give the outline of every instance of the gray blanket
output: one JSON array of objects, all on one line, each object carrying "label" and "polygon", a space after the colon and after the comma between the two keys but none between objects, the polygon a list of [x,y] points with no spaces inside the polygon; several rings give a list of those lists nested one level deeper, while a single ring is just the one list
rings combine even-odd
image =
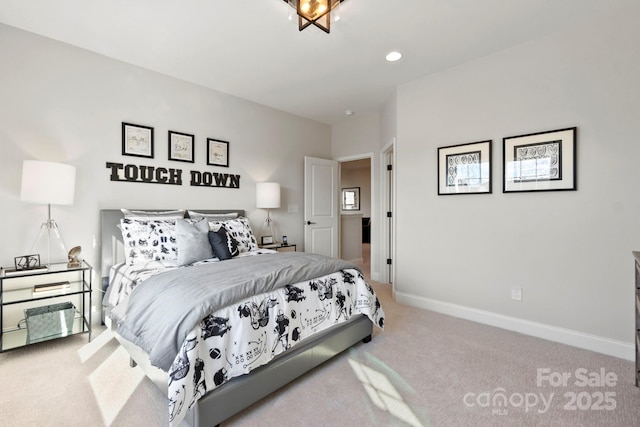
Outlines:
[{"label": "gray blanket", "polygon": [[348,262],[319,255],[300,252],[289,252],[237,258],[221,262],[208,263],[170,271],[153,276],[135,288],[131,294],[125,316],[117,319],[119,333],[126,339],[136,344],[147,352],[153,365],[168,371],[187,335],[203,318],[222,308],[254,295],[270,291],[284,286],[324,276],[340,270],[358,267]]}]

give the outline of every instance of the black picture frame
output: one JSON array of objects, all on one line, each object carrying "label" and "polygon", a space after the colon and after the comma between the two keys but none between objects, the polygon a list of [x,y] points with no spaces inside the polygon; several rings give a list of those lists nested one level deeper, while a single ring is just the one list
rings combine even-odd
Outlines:
[{"label": "black picture frame", "polygon": [[180,132],[168,130],[168,160],[185,162],[194,163],[194,135]]},{"label": "black picture frame", "polygon": [[149,158],[154,158],[154,128],[152,127],[129,123],[122,122],[122,155]]},{"label": "black picture frame", "polygon": [[207,165],[225,167],[229,167],[229,142],[221,140],[211,138],[207,138]]},{"label": "black picture frame", "polygon": [[341,206],[343,211],[360,211],[360,187],[350,187],[348,188],[342,188],[342,201]]},{"label": "black picture frame", "polygon": [[503,138],[503,193],[520,192],[551,191],[577,191],[577,163],[576,159],[577,141],[577,127],[571,127],[562,129],[520,135]]},{"label": "black picture frame", "polygon": [[14,257],[14,265],[16,271],[31,270],[42,268],[41,267],[39,254],[31,254],[29,255],[25,255]]},{"label": "black picture frame", "polygon": [[261,236],[261,246],[273,244],[275,243],[273,236]]},{"label": "black picture frame", "polygon": [[438,148],[438,195],[483,194],[492,194],[492,140],[486,140],[477,142],[447,146]]}]

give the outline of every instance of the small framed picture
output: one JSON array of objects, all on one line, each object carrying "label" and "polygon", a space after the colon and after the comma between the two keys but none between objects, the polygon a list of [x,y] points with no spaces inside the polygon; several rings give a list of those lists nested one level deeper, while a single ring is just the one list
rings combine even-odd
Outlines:
[{"label": "small framed picture", "polygon": [[151,158],[154,158],[154,131],[153,127],[150,127],[122,122],[122,155]]},{"label": "small framed picture", "polygon": [[229,142],[215,139],[207,138],[207,165],[226,167],[229,167]]},{"label": "small framed picture", "polygon": [[274,242],[273,236],[262,236],[261,239],[261,243],[263,246],[273,244]]},{"label": "small framed picture", "polygon": [[16,271],[23,270],[30,270],[40,268],[40,259],[39,254],[33,254],[31,255],[27,255],[19,256],[14,258],[15,268]]},{"label": "small framed picture", "polygon": [[286,235],[283,235],[282,238],[282,244],[285,246],[289,245],[288,244],[288,240]]},{"label": "small framed picture", "polygon": [[475,194],[492,193],[491,146],[492,140],[478,142],[442,147],[438,147],[438,195]]},{"label": "small framed picture", "polygon": [[194,135],[172,131],[168,131],[168,160],[187,162],[194,163]]},{"label": "small framed picture", "polygon": [[360,210],[360,187],[354,187],[350,188],[342,188],[342,210],[345,211],[356,210]]},{"label": "small framed picture", "polygon": [[576,127],[563,129],[529,134],[503,138],[503,151],[504,167],[503,192],[519,192],[577,190],[576,163]]}]

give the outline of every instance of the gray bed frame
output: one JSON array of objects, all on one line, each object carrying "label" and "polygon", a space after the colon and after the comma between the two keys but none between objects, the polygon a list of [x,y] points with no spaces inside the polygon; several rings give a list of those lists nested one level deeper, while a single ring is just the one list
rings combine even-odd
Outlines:
[{"label": "gray bed frame", "polygon": [[[209,392],[195,403],[185,417],[186,422],[194,427],[214,427],[295,379],[360,341],[367,342],[371,340],[373,324],[365,315],[358,315],[321,333],[307,339],[277,357],[268,364],[254,370],[249,374],[234,378],[221,386]],[[121,232],[118,226],[123,215],[119,209],[101,209],[101,272],[102,290],[106,291],[110,267],[124,260],[124,249]],[[119,336],[108,318],[103,315],[103,320],[111,328],[120,344],[129,352],[133,366],[138,365],[153,382],[167,395],[167,373],[151,365],[147,354],[140,348]],[[244,210],[207,210],[191,209],[198,212],[209,213],[220,213],[237,212],[240,216],[244,215]]]}]

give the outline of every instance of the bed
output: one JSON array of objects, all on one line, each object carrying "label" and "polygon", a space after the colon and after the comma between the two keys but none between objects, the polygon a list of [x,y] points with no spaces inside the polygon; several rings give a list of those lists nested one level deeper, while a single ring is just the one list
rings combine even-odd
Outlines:
[{"label": "bed", "polygon": [[[217,258],[200,260],[188,266],[157,267],[157,260],[141,269],[130,263],[132,251],[127,219],[121,209],[101,210],[101,277],[104,296],[103,319],[130,355],[132,366],[138,365],[168,398],[169,425],[215,426],[339,353],[361,341],[370,342],[374,323],[383,328],[384,313],[374,292],[354,266],[332,259],[315,261],[316,255],[300,253],[282,253],[258,249],[243,210],[185,210],[184,219],[176,219],[182,228],[187,223],[202,230],[201,220],[206,224],[210,240],[216,224],[221,225],[229,249],[239,248],[233,258],[220,262]],[[246,293],[231,296],[215,294],[216,305],[199,302],[203,277],[217,277],[216,286],[224,287],[227,282]],[[147,210],[148,218],[139,212],[126,215],[139,221],[163,222],[153,215],[158,211]],[[168,298],[187,312],[164,314],[167,301],[161,298]],[[163,332],[142,339],[140,331],[155,328]],[[242,217],[250,235],[234,230]],[[233,276],[235,271],[253,271],[240,280]],[[264,269],[268,266],[282,265],[286,267],[272,273]],[[130,279],[130,269],[141,275],[137,282]],[[144,319],[150,313],[161,313],[161,318]],[[256,287],[264,281],[269,283],[266,289]],[[189,317],[198,319],[193,328],[190,322]],[[178,240],[185,241],[185,234],[181,231]],[[203,220],[193,214],[207,215]]]}]

